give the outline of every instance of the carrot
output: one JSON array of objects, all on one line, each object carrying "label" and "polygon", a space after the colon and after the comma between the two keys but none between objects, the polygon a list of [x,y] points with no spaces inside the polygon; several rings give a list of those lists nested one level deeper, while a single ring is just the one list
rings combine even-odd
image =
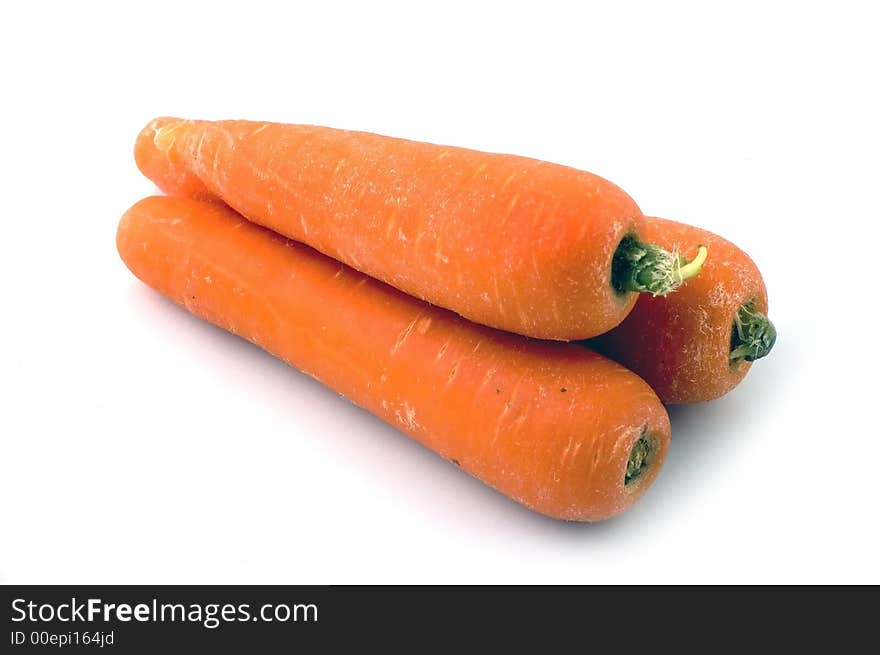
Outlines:
[{"label": "carrot", "polygon": [[653,481],[667,452],[670,427],[665,410],[651,389],[633,373],[577,344],[536,341],[472,324],[448,311],[417,300],[304,246],[250,223],[224,205],[182,198],[152,197],[138,202],[121,218],[116,242],[122,259],[136,276],[192,313],[253,342],[320,381],[520,503],[550,516],[572,520],[598,520],[610,517],[629,507]]},{"label": "carrot", "polygon": [[699,271],[699,262],[684,268],[676,256],[639,240],[643,215],[633,200],[619,188],[598,176],[563,166],[516,156],[488,153],[322,127],[236,121],[210,122],[166,118],[153,120],[139,135],[134,153],[140,170],[168,194],[221,199],[251,220],[298,241],[419,298],[454,311],[476,322],[539,338],[570,340],[595,336],[618,324],[630,311],[638,291],[665,294]]},{"label": "carrot", "polygon": [[636,372],[648,382],[665,403],[691,403],[717,398],[731,390],[744,378],[753,361],[767,355],[775,344],[776,330],[766,315],[768,307],[766,288],[759,270],[747,254],[725,239],[697,227],[658,218],[646,218],[643,235],[664,247],[689,249],[696,244],[707,244],[713,253],[699,277],[688,281],[674,293],[662,298],[641,296],[629,316],[615,329],[589,342],[591,346]]}]

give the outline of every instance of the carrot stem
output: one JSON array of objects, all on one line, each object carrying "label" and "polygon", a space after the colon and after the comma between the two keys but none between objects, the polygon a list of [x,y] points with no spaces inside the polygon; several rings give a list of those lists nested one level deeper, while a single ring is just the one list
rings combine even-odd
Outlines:
[{"label": "carrot stem", "polygon": [[730,363],[735,364],[741,361],[751,362],[768,355],[775,343],[777,335],[775,327],[767,316],[755,309],[753,302],[747,302],[740,307],[734,318],[731,342]]},{"label": "carrot stem", "polygon": [[680,280],[679,284],[699,274],[708,256],[708,246],[700,245],[696,256],[691,262],[679,266],[677,270],[677,275]]},{"label": "carrot stem", "polygon": [[629,292],[650,293],[654,296],[663,296],[673,291],[685,281],[699,274],[708,255],[708,247],[701,245],[694,259],[690,263],[679,256],[677,252],[670,252],[654,244],[643,243],[633,236],[627,236],[620,242],[612,261],[612,284],[619,293]]},{"label": "carrot stem", "polygon": [[643,432],[636,441],[631,450],[627,463],[624,481],[625,487],[636,481],[647,469],[651,463],[654,454],[657,448],[657,443],[656,438]]}]

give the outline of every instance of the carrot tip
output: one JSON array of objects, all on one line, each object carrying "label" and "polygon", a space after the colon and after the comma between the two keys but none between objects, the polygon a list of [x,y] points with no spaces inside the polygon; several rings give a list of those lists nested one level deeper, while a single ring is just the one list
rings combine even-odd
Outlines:
[{"label": "carrot tip", "polygon": [[708,248],[700,244],[696,257],[689,263],[683,261],[677,251],[669,252],[656,245],[643,243],[632,235],[627,235],[620,243],[613,257],[611,279],[613,287],[621,294],[630,291],[640,293],[650,293],[655,296],[663,296],[674,290],[686,280],[698,275],[708,255]]},{"label": "carrot tip", "polygon": [[161,124],[156,123],[153,127],[154,131],[153,140],[155,147],[161,152],[169,152],[172,148],[178,136],[178,132],[185,127],[193,122],[189,120],[179,120],[175,122],[166,121]]},{"label": "carrot tip", "polygon": [[772,349],[776,341],[777,335],[775,327],[768,317],[756,309],[753,302],[747,302],[740,307],[734,319],[731,338],[730,365],[736,364],[742,361],[751,362],[766,356]]}]

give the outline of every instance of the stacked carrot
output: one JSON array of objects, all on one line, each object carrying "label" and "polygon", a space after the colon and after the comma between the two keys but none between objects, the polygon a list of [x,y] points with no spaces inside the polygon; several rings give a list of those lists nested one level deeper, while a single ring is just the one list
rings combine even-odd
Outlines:
[{"label": "stacked carrot", "polygon": [[167,119],[153,120],[138,137],[134,154],[140,170],[170,196],[144,199],[125,213],[116,236],[120,255],[135,275],[191,312],[257,344],[328,385],[520,503],[556,518],[585,521],[606,519],[629,507],[655,479],[668,448],[671,427],[662,402],[695,402],[723,395],[741,380],[754,360],[768,353],[775,338],[760,272],[743,252],[719,237],[687,225],[646,217],[626,193],[601,177],[548,162],[319,127],[236,121],[211,122]]}]

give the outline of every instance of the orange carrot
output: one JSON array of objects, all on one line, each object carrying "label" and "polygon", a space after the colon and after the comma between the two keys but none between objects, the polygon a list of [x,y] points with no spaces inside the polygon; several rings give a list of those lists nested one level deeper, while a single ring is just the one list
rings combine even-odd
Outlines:
[{"label": "orange carrot", "polygon": [[198,198],[218,198],[253,221],[303,243],[414,296],[452,310],[476,322],[539,338],[570,340],[595,336],[618,324],[631,309],[638,291],[665,294],[700,269],[698,264],[687,267],[669,253],[639,241],[642,218],[639,208],[622,190],[600,177],[564,166],[511,155],[494,154],[322,127],[236,121],[210,122],[166,118],[153,121],[140,133],[134,153],[141,171],[167,193]]},{"label": "orange carrot", "polygon": [[194,314],[253,342],[329,386],[515,500],[544,514],[568,520],[598,520],[610,517],[629,507],[654,480],[668,448],[670,426],[665,410],[648,385],[626,369],[574,343],[541,342],[475,325],[451,313],[413,298],[310,249],[250,223],[224,205],[182,198],[152,197],[138,202],[121,218],[116,242],[123,260],[136,276]]},{"label": "orange carrot", "polygon": [[689,249],[698,244],[707,244],[712,252],[699,277],[688,281],[674,293],[662,298],[641,296],[631,314],[617,328],[591,341],[590,345],[636,372],[648,382],[665,403],[691,403],[717,398],[734,388],[748,372],[751,362],[768,354],[775,343],[776,331],[766,315],[768,307],[766,289],[760,272],[749,256],[733,244],[714,234],[688,225],[658,218],[647,218],[642,235],[664,247]]}]

